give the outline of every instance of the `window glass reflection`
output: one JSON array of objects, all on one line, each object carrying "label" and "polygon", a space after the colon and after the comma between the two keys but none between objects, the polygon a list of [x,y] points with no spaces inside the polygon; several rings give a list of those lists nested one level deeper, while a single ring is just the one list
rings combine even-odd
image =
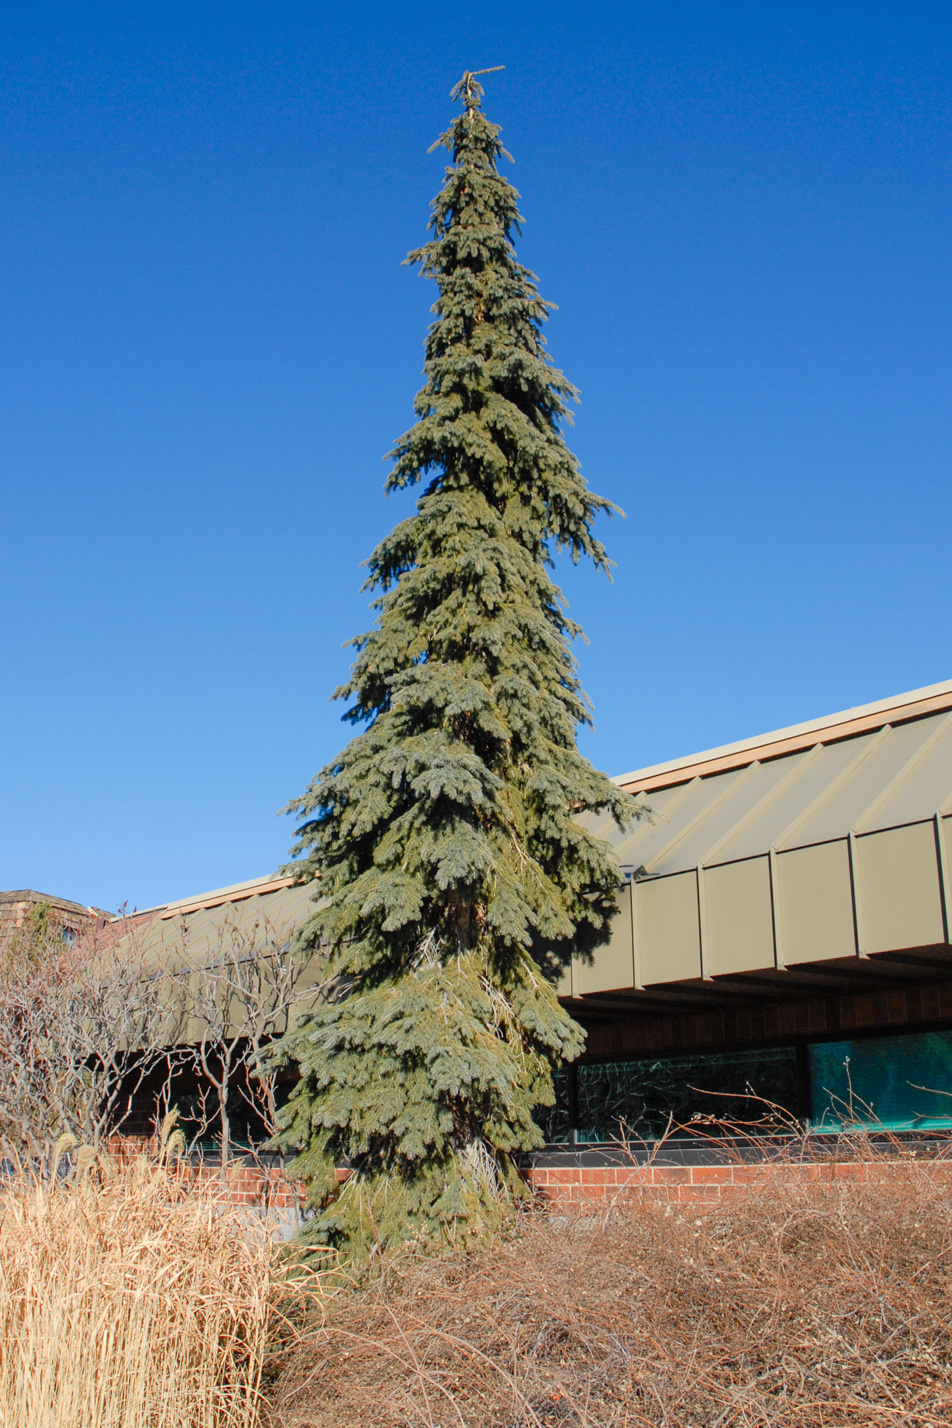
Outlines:
[{"label": "window glass reflection", "polygon": [[934,1032],[813,1044],[809,1048],[813,1129],[836,1131],[846,1125],[894,1130],[948,1129],[952,1124],[952,1031]]}]

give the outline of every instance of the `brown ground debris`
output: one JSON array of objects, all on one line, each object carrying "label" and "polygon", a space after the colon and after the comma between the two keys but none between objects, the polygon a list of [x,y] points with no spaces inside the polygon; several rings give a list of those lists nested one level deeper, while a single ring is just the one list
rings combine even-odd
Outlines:
[{"label": "brown ground debris", "polygon": [[361,1288],[339,1291],[324,1305],[324,1321],[276,1356],[270,1399],[276,1428],[551,1428],[774,1428],[925,1428],[952,1423],[952,1198],[947,1179],[910,1160],[881,1184],[754,1185],[744,1195],[712,1206],[633,1204],[593,1216],[529,1212],[507,1239],[480,1254],[398,1261]]}]

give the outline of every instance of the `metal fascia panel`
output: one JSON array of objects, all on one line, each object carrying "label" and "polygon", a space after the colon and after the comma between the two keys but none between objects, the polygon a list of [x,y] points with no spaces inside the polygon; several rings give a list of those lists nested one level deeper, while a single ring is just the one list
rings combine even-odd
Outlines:
[{"label": "metal fascia panel", "polygon": [[856,951],[853,915],[852,881],[847,840],[796,849],[778,855],[776,862],[779,877],[781,932],[784,963],[789,965],[854,956]]},{"label": "metal fascia panel", "polygon": [[639,957],[642,978],[645,985],[698,978],[701,974],[700,935],[696,876],[692,870],[669,877],[648,880],[638,886],[637,904]]},{"label": "metal fascia panel", "polygon": [[855,840],[855,894],[862,913],[864,951],[868,954],[939,944],[944,940],[941,891],[937,865],[934,823],[929,821],[871,833]]},{"label": "metal fascia panel", "polygon": [[706,868],[704,875],[706,898],[706,921],[703,954],[705,976],[714,976],[770,968],[775,964],[769,859],[765,856]]}]

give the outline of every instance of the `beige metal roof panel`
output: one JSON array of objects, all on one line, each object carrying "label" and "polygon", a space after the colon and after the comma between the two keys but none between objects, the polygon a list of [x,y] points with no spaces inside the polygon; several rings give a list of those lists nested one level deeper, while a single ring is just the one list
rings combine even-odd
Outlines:
[{"label": "beige metal roof panel", "polygon": [[708,781],[713,786],[722,786],[728,778],[734,781],[726,796],[714,802],[708,814],[659,860],[648,869],[653,873],[665,873],[683,870],[706,862],[713,855],[715,861],[722,862],[721,844],[756,809],[758,804],[773,791],[786,772],[781,766],[782,760],[764,764],[752,764],[736,776],[732,773],[714,776]]},{"label": "beige metal roof panel", "polygon": [[622,836],[621,831],[610,813],[604,812],[596,814],[589,814],[579,820],[583,825],[588,833],[597,838],[604,839],[614,844]]},{"label": "beige metal roof panel", "polygon": [[838,766],[845,761],[842,753],[837,757],[834,750],[843,746],[835,746],[828,751],[818,747],[774,760],[763,766],[776,774],[776,782],[766,790],[758,805],[728,833],[709,858],[710,862],[724,863],[761,855],[766,852],[775,840],[810,804],[827,781],[829,773],[815,767],[817,761],[833,754],[832,762]]},{"label": "beige metal roof panel", "polygon": [[[698,807],[695,797],[702,787],[701,782],[697,781],[653,793],[648,801],[655,816],[655,822],[639,821],[630,832],[622,833],[614,823],[602,834],[613,846],[615,856],[621,865],[640,867],[673,837],[675,827],[680,826],[686,815],[682,810]],[[585,826],[591,828],[591,821],[584,819]]]},{"label": "beige metal roof panel", "polygon": [[746,772],[743,768],[709,780],[700,780],[652,795],[651,804],[663,816],[653,825],[643,824],[615,847],[615,856],[620,864],[657,871],[655,864],[662,855],[708,814],[712,806],[720,800]]},{"label": "beige metal roof panel", "polygon": [[[826,749],[789,755],[761,767],[777,780],[771,785],[765,780],[763,797],[759,808],[754,806],[716,849],[716,862],[728,862],[764,853],[778,836],[811,804],[833,776],[855,756],[855,749],[849,749],[847,744],[838,744]],[[730,775],[715,775],[709,782],[715,782]]]},{"label": "beige metal roof panel", "polygon": [[906,763],[921,747],[932,731],[929,720],[922,720],[870,734],[848,743],[859,745],[859,754],[842,779],[831,781],[806,814],[776,845],[780,849],[806,846],[846,836],[886,787],[899,774]]},{"label": "beige metal roof panel", "polygon": [[586,824],[614,845],[615,856],[623,866],[643,867],[653,876],[667,875],[699,865],[719,864],[762,855],[772,846],[782,850],[845,837],[852,829],[859,832],[930,818],[952,792],[952,719],[946,711],[892,728],[887,727],[847,739],[652,792],[647,798],[657,815],[655,824],[640,824],[625,836],[608,819]]},{"label": "beige metal roof panel", "polygon": [[914,759],[900,772],[892,786],[855,823],[855,832],[866,832],[930,819],[952,795],[952,717],[945,715],[922,720],[921,727],[928,736],[920,748],[920,757]]},{"label": "beige metal roof panel", "polygon": [[157,962],[166,956],[176,960],[187,947],[189,960],[199,961],[212,957],[231,927],[239,937],[249,936],[256,925],[263,929],[267,923],[277,936],[286,936],[307,917],[311,909],[314,884],[283,887],[260,895],[246,897],[167,918],[156,918],[134,929],[129,935],[142,954]]}]

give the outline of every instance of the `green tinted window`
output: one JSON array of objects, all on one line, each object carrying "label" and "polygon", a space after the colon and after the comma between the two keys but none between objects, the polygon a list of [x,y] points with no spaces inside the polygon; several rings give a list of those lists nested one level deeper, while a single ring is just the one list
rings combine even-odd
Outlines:
[{"label": "green tinted window", "polygon": [[952,1127],[952,1031],[936,1032],[815,1044],[809,1048],[813,1129],[839,1130],[844,1124],[900,1130]]},{"label": "green tinted window", "polygon": [[554,1072],[553,1079],[553,1087],[555,1094],[555,1103],[550,1107],[536,1107],[535,1118],[541,1129],[547,1144],[564,1144],[570,1141],[571,1120],[570,1109],[570,1081],[571,1069],[563,1066]]},{"label": "green tinted window", "polygon": [[626,1135],[651,1140],[699,1117],[754,1123],[765,1118],[768,1101],[796,1114],[798,1106],[798,1080],[795,1048],[787,1047],[577,1065],[577,1100],[578,1140],[587,1142],[610,1141]]}]

